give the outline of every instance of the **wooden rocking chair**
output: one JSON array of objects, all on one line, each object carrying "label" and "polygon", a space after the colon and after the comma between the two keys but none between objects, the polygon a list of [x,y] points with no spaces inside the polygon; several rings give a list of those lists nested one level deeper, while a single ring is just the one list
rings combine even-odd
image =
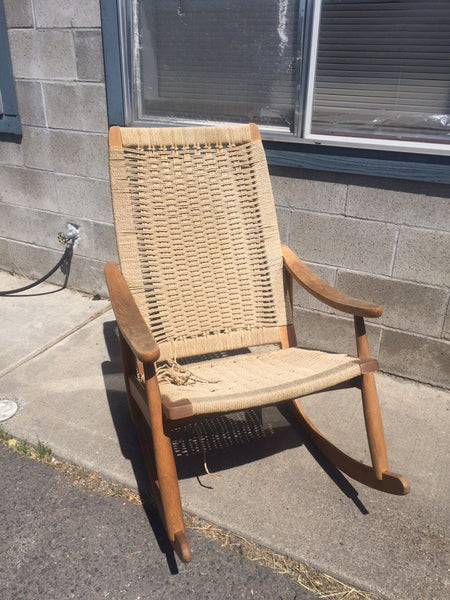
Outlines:
[{"label": "wooden rocking chair", "polygon": [[[222,127],[176,128],[111,128],[109,136],[111,186],[120,265],[108,263],[105,269],[111,300],[119,327],[124,374],[132,419],[136,425],[164,525],[174,549],[184,562],[192,558],[186,537],[176,467],[170,439],[171,429],[204,417],[289,401],[311,440],[336,467],[354,479],[379,490],[398,495],[409,493],[408,480],[389,471],[381,417],[373,373],[379,366],[370,356],[363,317],[380,317],[383,307],[341,294],[318,277],[287,247],[281,246],[266,160],[258,128],[254,124]],[[297,398],[316,392],[341,387],[360,387],[362,403],[372,466],[363,465],[337,449],[316,429],[303,412]],[[298,348],[292,321],[293,279],[325,304],[354,316],[357,357]],[[236,353],[231,351],[260,345],[277,345],[261,352]],[[179,364],[188,357],[200,357],[187,365]]]}]

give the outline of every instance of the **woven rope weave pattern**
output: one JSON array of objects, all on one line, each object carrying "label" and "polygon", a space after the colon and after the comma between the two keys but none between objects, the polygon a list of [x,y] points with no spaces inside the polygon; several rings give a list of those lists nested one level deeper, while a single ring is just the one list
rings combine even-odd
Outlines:
[{"label": "woven rope weave pattern", "polygon": [[155,339],[160,344],[162,360],[280,341],[278,327],[287,322],[282,282],[282,261],[277,223],[264,151],[260,142],[251,142],[248,125],[227,128],[151,129],[122,129],[124,148],[110,148],[110,163],[115,221],[121,267],[141,312],[147,316]]},{"label": "woven rope weave pattern", "polygon": [[310,394],[361,375],[359,360],[342,354],[329,354],[319,351],[290,348],[283,350],[278,349],[254,353],[242,354],[192,363],[187,365],[192,374],[193,385],[179,386],[164,380],[160,382],[160,389],[166,403],[190,402],[194,414],[204,414],[246,409],[276,403]]}]

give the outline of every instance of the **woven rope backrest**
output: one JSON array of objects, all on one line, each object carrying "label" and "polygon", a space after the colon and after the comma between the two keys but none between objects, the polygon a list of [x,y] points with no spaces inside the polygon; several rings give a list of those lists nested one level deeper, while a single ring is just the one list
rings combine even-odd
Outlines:
[{"label": "woven rope backrest", "polygon": [[153,335],[160,346],[162,359],[197,355],[280,341],[279,326],[287,323],[282,277],[282,260],[277,222],[265,156],[261,141],[252,141],[252,125],[230,127],[184,128],[121,128],[122,147],[110,147],[110,170],[117,241],[121,268],[139,308],[148,319]]}]

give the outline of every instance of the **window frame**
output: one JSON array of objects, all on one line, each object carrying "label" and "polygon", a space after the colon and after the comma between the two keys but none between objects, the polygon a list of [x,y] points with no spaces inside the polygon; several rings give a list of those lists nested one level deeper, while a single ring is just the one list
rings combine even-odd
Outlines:
[{"label": "window frame", "polygon": [[303,137],[305,141],[355,148],[365,148],[371,150],[382,150],[405,151],[417,153],[427,153],[441,155],[450,155],[450,143],[428,142],[420,141],[420,137],[415,141],[409,141],[401,139],[390,139],[379,137],[343,135],[314,134],[311,130],[313,114],[313,108],[315,88],[315,79],[318,55],[320,22],[323,0],[314,0],[311,30],[309,65],[308,81],[306,87],[305,111]]},{"label": "window frame", "polygon": [[[125,123],[135,126],[181,126],[234,124],[227,121],[210,119],[206,120],[196,119],[185,119],[177,117],[150,116],[145,118],[139,118],[139,110],[140,100],[136,91],[139,87],[139,83],[133,82],[134,73],[139,71],[137,66],[139,62],[131,45],[134,33],[132,20],[133,6],[137,0],[117,0],[118,10],[118,27],[122,41],[120,45],[122,72],[125,73],[123,90]],[[306,30],[302,23],[307,23],[308,0],[299,0],[299,10],[297,36],[298,46],[296,59],[296,88],[294,109],[294,127],[293,132],[282,126],[258,125],[264,139],[268,140],[294,143],[303,142],[302,134],[303,111],[305,90],[304,82],[307,76],[307,66],[304,59],[304,54]],[[102,4],[106,4],[105,0],[101,0]]]},{"label": "window frame", "polygon": [[0,0],[0,91],[3,111],[0,115],[0,134],[6,134],[21,135],[22,131],[16,96],[15,84],[12,67],[4,5],[3,0]]},{"label": "window frame", "polygon": [[[365,147],[295,137],[292,133],[282,134],[272,131],[271,139],[263,140],[269,164],[280,166],[364,175],[378,176],[450,184],[450,157],[442,153],[425,153],[419,149],[406,152],[400,149]],[[105,68],[105,78],[109,125],[127,126],[130,122],[130,101],[131,67],[129,49],[123,47],[127,33],[126,10],[133,0],[100,0]],[[298,81],[298,86],[307,73],[304,58],[304,49],[311,43],[312,29],[305,26],[303,44],[299,44],[302,67]],[[161,119],[133,123],[137,126],[158,126],[193,125],[192,121],[175,121],[167,117],[164,123]],[[299,104],[295,117],[298,131],[304,118]],[[312,3],[301,0],[306,19]],[[306,94],[305,85],[298,96]],[[263,127],[263,137],[268,137]],[[212,121],[202,123],[212,125]]]}]

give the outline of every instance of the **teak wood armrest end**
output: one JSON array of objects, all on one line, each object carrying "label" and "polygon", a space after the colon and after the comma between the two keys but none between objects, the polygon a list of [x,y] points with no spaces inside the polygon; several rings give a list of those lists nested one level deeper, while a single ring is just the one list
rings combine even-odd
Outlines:
[{"label": "teak wood armrest end", "polygon": [[152,335],[135,302],[129,289],[128,285],[121,272],[116,262],[110,262],[105,265],[105,275],[110,295],[112,306],[121,332],[136,357],[142,362],[154,362],[159,358],[160,350]]},{"label": "teak wood armrest end", "polygon": [[382,306],[369,302],[351,297],[328,284],[307,267],[288,246],[282,244],[282,251],[285,267],[292,277],[304,288],[315,297],[327,305],[346,313],[356,316],[373,318],[381,316],[383,310]]}]

